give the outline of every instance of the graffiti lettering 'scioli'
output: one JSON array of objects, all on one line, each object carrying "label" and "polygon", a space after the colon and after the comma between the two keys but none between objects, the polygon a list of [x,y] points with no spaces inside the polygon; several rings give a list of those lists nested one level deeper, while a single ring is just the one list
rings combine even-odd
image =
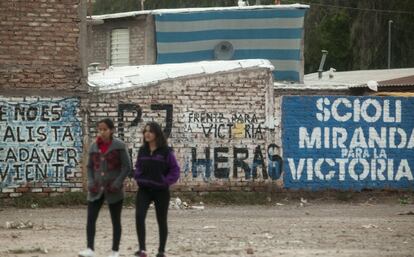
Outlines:
[{"label": "graffiti lettering 'scioli'", "polygon": [[316,106],[319,111],[316,114],[317,120],[324,122],[334,119],[339,122],[346,122],[350,120],[357,122],[364,121],[370,123],[381,121],[385,123],[401,123],[401,100],[383,100],[370,98],[366,99],[359,99],[337,98],[331,101],[331,98],[324,98],[319,98],[316,103]]},{"label": "graffiti lettering 'scioli'", "polygon": [[13,103],[5,101],[0,101],[0,139],[2,143],[0,147],[0,187],[16,186],[30,182],[42,182],[44,186],[61,186],[70,185],[74,170],[79,163],[82,150],[82,135],[81,124],[77,117],[77,109],[79,105],[79,100],[74,98],[54,101],[44,101]]},{"label": "graffiti lettering 'scioli'", "polygon": [[[414,184],[413,172],[414,166],[414,119],[411,113],[414,108],[414,99],[410,98],[386,97],[284,97],[282,106],[283,110],[283,144],[284,159],[286,164],[285,183],[286,187],[301,188],[353,188],[357,189],[368,188],[413,188]],[[304,113],[298,110],[307,110]]]}]

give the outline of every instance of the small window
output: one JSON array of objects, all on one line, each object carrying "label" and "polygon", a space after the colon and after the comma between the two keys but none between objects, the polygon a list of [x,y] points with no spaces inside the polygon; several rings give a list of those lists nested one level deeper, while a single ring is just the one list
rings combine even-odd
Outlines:
[{"label": "small window", "polygon": [[129,65],[129,29],[114,29],[113,31],[112,29],[111,40],[111,65],[114,66],[125,66]]}]

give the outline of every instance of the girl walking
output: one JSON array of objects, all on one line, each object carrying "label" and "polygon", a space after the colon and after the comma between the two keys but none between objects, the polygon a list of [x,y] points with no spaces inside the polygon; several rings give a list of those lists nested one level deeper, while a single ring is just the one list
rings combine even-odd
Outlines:
[{"label": "girl walking", "polygon": [[96,227],[96,223],[99,212],[105,200],[108,203],[113,229],[112,253],[109,257],[119,257],[119,247],[121,236],[121,214],[123,203],[124,194],[123,189],[123,183],[130,169],[130,162],[129,155],[127,151],[125,143],[120,140],[113,137],[115,127],[112,119],[103,119],[97,123],[98,136],[96,140],[91,146],[89,150],[89,159],[87,167],[88,179],[88,189],[87,230],[87,249],[79,252],[79,257],[95,257],[94,247],[94,243]]},{"label": "girl walking", "polygon": [[166,257],[165,250],[168,232],[167,219],[170,197],[169,187],[178,181],[180,169],[172,149],[168,147],[166,138],[163,133],[159,124],[154,122],[150,122],[144,127],[143,136],[144,144],[140,147],[136,164],[135,174],[135,178],[139,187],[136,198],[136,226],[139,244],[139,250],[135,252],[135,256],[143,257],[147,257],[145,241],[145,220],[150,203],[154,201],[157,222],[159,229],[159,245],[157,257]]}]

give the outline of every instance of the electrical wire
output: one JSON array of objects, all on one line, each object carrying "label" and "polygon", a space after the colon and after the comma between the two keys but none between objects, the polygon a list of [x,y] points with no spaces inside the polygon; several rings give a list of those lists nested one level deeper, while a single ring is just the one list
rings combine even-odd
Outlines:
[{"label": "electrical wire", "polygon": [[406,11],[389,10],[377,9],[360,8],[344,6],[334,5],[325,4],[317,3],[313,3],[311,2],[307,4],[317,6],[331,8],[347,9],[351,10],[362,11],[370,11],[380,13],[400,14],[403,14],[414,15],[414,12]]}]

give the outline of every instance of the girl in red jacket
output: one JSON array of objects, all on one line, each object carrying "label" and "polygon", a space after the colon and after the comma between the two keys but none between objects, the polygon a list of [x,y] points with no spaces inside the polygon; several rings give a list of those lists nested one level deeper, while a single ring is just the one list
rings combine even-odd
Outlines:
[{"label": "girl in red jacket", "polygon": [[79,252],[79,257],[95,257],[94,249],[95,227],[99,212],[105,200],[108,203],[110,212],[113,230],[112,254],[108,257],[119,257],[119,247],[121,236],[121,214],[124,196],[123,187],[123,183],[130,170],[130,158],[125,143],[120,140],[113,137],[115,127],[113,121],[109,119],[104,119],[99,121],[97,126],[98,134],[96,141],[91,146],[89,150],[89,159],[87,167],[88,181],[88,202],[87,225],[87,249]]}]

